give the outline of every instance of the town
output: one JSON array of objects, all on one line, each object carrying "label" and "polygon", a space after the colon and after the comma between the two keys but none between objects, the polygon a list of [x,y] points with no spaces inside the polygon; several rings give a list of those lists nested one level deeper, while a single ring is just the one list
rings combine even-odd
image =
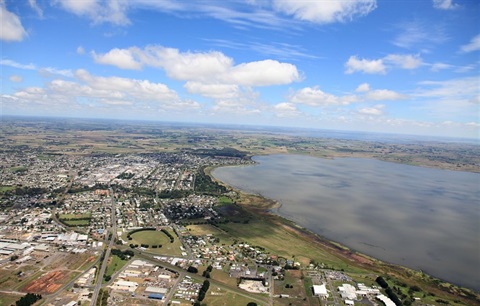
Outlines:
[{"label": "town", "polygon": [[469,290],[452,286],[447,287],[428,275],[421,276],[425,283],[406,283],[415,272],[383,263],[327,241],[269,212],[274,202],[256,195],[244,194],[212,179],[210,172],[214,167],[249,165],[253,163],[246,151],[221,145],[222,140],[209,139],[216,145],[208,145],[197,133],[186,143],[154,152],[107,152],[82,142],[67,149],[55,142],[50,149],[32,144],[19,146],[14,142],[4,141],[5,146],[0,155],[0,287],[2,305],[139,305],[388,305],[433,305],[445,302],[445,289],[455,291],[458,297],[476,300],[477,296]]}]

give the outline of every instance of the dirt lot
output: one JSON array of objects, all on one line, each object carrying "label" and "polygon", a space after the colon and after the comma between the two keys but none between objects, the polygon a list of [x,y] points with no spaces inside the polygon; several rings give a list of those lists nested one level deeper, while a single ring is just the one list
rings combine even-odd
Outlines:
[{"label": "dirt lot", "polygon": [[56,270],[58,271],[53,271],[46,273],[39,278],[31,282],[21,289],[21,291],[26,292],[41,294],[50,294],[54,292],[60,288],[65,282],[69,278],[70,272],[66,270]]}]

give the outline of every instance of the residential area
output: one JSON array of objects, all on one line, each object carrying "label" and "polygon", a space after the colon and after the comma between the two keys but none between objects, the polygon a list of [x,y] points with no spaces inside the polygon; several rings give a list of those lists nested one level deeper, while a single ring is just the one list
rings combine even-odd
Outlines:
[{"label": "residential area", "polygon": [[354,305],[358,303],[370,305],[394,305],[392,300],[381,292],[376,283],[365,284],[356,282],[345,273],[335,271],[321,263],[307,263],[274,253],[262,246],[237,239],[219,225],[231,222],[249,227],[250,216],[239,212],[235,206],[236,193],[214,182],[204,174],[205,167],[246,164],[251,162],[242,158],[216,157],[186,153],[161,153],[155,154],[103,156],[51,156],[40,159],[21,154],[0,156],[0,176],[2,189],[0,206],[9,208],[0,213],[0,292],[9,293],[13,300],[27,293],[41,295],[43,305],[203,305],[204,299],[216,305],[235,299],[239,304],[276,305]]}]

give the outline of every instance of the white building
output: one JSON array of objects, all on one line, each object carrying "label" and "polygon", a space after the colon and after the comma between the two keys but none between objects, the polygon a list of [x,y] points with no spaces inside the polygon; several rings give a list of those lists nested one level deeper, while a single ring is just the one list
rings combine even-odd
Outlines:
[{"label": "white building", "polygon": [[338,287],[338,290],[340,294],[344,300],[355,300],[357,296],[356,293],[356,288],[353,286],[349,284],[342,284],[342,286]]},{"label": "white building", "polygon": [[321,284],[323,285],[313,285],[313,292],[315,296],[319,296],[321,297],[328,298],[328,295],[327,290],[325,284]]}]

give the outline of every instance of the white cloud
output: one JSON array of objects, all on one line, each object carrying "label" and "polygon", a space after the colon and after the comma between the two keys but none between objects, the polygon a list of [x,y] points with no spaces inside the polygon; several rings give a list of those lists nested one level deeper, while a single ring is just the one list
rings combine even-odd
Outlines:
[{"label": "white cloud", "polygon": [[358,110],[359,113],[363,115],[374,116],[379,116],[384,115],[384,111],[383,110],[385,106],[381,104],[379,104],[369,108],[363,108]]},{"label": "white cloud", "polygon": [[383,89],[380,89],[376,90],[372,90],[368,92],[364,95],[367,100],[379,101],[394,100],[402,100],[407,98],[408,97],[404,95],[391,90]]},{"label": "white cloud", "polygon": [[401,23],[396,26],[400,32],[391,43],[399,47],[409,49],[419,48],[424,51],[429,49],[434,45],[440,44],[448,40],[449,36],[446,34],[447,30],[442,25],[433,25],[430,23],[423,22],[419,20],[412,21]]},{"label": "white cloud", "polygon": [[265,60],[246,63],[235,66],[223,78],[228,82],[249,86],[260,86],[279,85],[288,84],[301,79],[295,66],[287,63],[283,63],[273,60]]},{"label": "white cloud", "polygon": [[437,98],[441,99],[454,100],[461,99],[468,100],[479,94],[478,93],[480,90],[480,85],[478,77],[469,77],[465,78],[455,79],[443,81],[425,81],[418,83],[423,87],[419,89],[416,95],[422,97]]},{"label": "white cloud", "polygon": [[367,83],[363,83],[361,84],[357,87],[355,91],[358,92],[366,92],[370,90],[370,85]]},{"label": "white cloud", "polygon": [[10,81],[18,83],[23,81],[23,78],[21,76],[15,75],[11,75],[9,78]]},{"label": "white cloud", "polygon": [[322,24],[329,23],[350,21],[357,17],[365,16],[371,12],[376,8],[376,0],[343,0],[321,1],[307,1],[285,0],[274,0],[273,5],[274,9],[285,14],[294,16],[297,19]]},{"label": "white cloud", "polygon": [[433,4],[434,8],[438,9],[449,10],[454,9],[458,7],[458,5],[453,3],[452,0],[433,0]]},{"label": "white cloud", "polygon": [[239,86],[234,84],[207,84],[196,82],[190,81],[192,82],[187,82],[184,86],[189,93],[195,94],[199,94],[203,96],[208,97],[215,99],[225,99],[225,98],[229,99],[233,98],[238,97],[240,90]]},{"label": "white cloud", "polygon": [[478,121],[479,115],[479,100],[480,84],[477,76],[447,80],[443,81],[424,81],[419,83],[419,89],[413,94],[416,98],[423,101],[426,109],[429,111],[430,115],[446,120],[461,121]]},{"label": "white cloud", "polygon": [[443,63],[438,62],[440,63],[435,63],[431,65],[431,71],[436,72],[446,69],[450,69],[455,67],[449,64]]},{"label": "white cloud", "polygon": [[203,52],[181,52],[177,49],[160,46],[148,46],[142,50],[136,47],[125,49],[113,49],[107,53],[98,55],[94,52],[91,52],[96,62],[115,66],[124,69],[139,69],[144,66],[150,66],[164,69],[167,75],[172,78],[177,80],[194,81],[209,84],[231,84],[247,86],[264,86],[288,84],[301,79],[300,75],[295,65],[287,63],[283,63],[273,60],[267,60],[244,63],[238,65],[234,65],[233,59],[220,52],[215,51]]},{"label": "white cloud", "polygon": [[346,22],[371,13],[376,7],[376,0],[346,0],[312,1],[277,0],[267,1],[247,1],[204,1],[142,0],[131,1],[123,0],[109,0],[105,1],[97,0],[52,0],[59,6],[65,10],[80,16],[87,17],[95,23],[107,22],[118,25],[127,25],[131,23],[127,15],[130,10],[137,9],[155,10],[187,17],[196,16],[205,16],[225,21],[238,28],[256,27],[274,29],[287,28],[291,29],[297,27],[300,22],[309,22],[323,24],[337,22]]},{"label": "white cloud", "polygon": [[77,54],[82,55],[86,54],[85,53],[85,49],[81,46],[78,46],[76,50]]},{"label": "white cloud", "polygon": [[415,69],[422,65],[423,63],[422,59],[417,55],[412,55],[408,54],[404,55],[398,54],[389,54],[391,55],[387,55],[384,59],[385,62],[389,62],[393,64],[394,65],[399,66],[403,69]]},{"label": "white cloud", "polygon": [[404,54],[390,54],[380,59],[369,60],[371,59],[358,59],[357,56],[351,56],[345,64],[345,73],[350,74],[357,72],[361,72],[369,74],[384,74],[387,72],[387,68],[392,68],[399,67],[397,68],[412,70],[424,65],[423,61],[418,55]]},{"label": "white cloud", "polygon": [[5,59],[1,59],[0,61],[0,65],[3,65],[12,67],[20,69],[31,70],[35,70],[36,68],[37,67],[33,64],[23,64],[16,62],[12,60]]},{"label": "white cloud", "polygon": [[131,23],[126,14],[129,6],[129,2],[125,0],[110,0],[106,1],[92,0],[56,0],[53,2],[65,10],[79,16],[85,16],[91,19],[95,23],[99,23],[108,22],[117,25],[127,25]]},{"label": "white cloud", "polygon": [[71,109],[79,109],[83,107],[87,104],[98,108],[107,105],[125,108],[132,112],[141,109],[167,110],[180,111],[187,109],[198,109],[200,106],[197,102],[189,100],[181,100],[175,91],[160,83],[153,83],[147,80],[143,80],[115,77],[104,77],[92,75],[85,70],[80,69],[75,72],[73,81],[68,80],[56,79],[46,83],[45,87],[30,87],[19,90],[5,99],[6,103],[10,102],[14,102],[25,109],[40,107],[44,110],[68,108]]},{"label": "white cloud", "polygon": [[141,69],[142,65],[135,60],[130,50],[126,49],[112,49],[107,53],[102,55],[98,55],[92,50],[91,54],[94,59],[96,63],[107,65],[112,65],[122,69],[132,69],[137,70]]},{"label": "white cloud", "polygon": [[468,52],[476,51],[480,50],[480,34],[472,38],[470,42],[467,44],[460,47],[461,51],[465,53]]},{"label": "white cloud", "polygon": [[286,102],[285,102],[274,105],[273,108],[274,111],[278,117],[295,117],[300,115],[301,113],[295,104]]},{"label": "white cloud", "polygon": [[364,93],[357,98],[368,101],[378,101],[397,100],[401,100],[409,98],[407,96],[391,90],[383,89],[379,89],[371,90],[369,83],[363,83],[358,86],[355,91],[359,93]]},{"label": "white cloud", "polygon": [[73,75],[72,71],[67,69],[58,69],[51,67],[47,67],[45,68],[41,68],[39,69],[39,73],[45,76],[58,75],[64,76],[67,77],[72,77]]},{"label": "white cloud", "polygon": [[464,125],[477,128],[480,128],[480,123],[476,122],[469,122]]},{"label": "white cloud", "polygon": [[350,57],[345,65],[347,74],[351,74],[358,71],[369,74],[383,74],[386,72],[386,68],[384,64],[382,59],[374,60],[362,59],[358,59],[357,56],[350,56]]},{"label": "white cloud", "polygon": [[38,5],[36,1],[37,0],[28,0],[28,2],[30,6],[37,14],[40,18],[43,18],[43,11]]},{"label": "white cloud", "polygon": [[6,41],[22,41],[27,34],[21,23],[19,17],[15,14],[7,10],[4,0],[0,1],[0,2],[0,20],[1,24],[0,39]]},{"label": "white cloud", "polygon": [[302,104],[312,106],[322,106],[343,105],[347,105],[353,103],[357,101],[357,97],[352,95],[346,96],[337,96],[323,92],[317,87],[307,87],[299,90],[289,97],[289,102],[294,103]]}]

